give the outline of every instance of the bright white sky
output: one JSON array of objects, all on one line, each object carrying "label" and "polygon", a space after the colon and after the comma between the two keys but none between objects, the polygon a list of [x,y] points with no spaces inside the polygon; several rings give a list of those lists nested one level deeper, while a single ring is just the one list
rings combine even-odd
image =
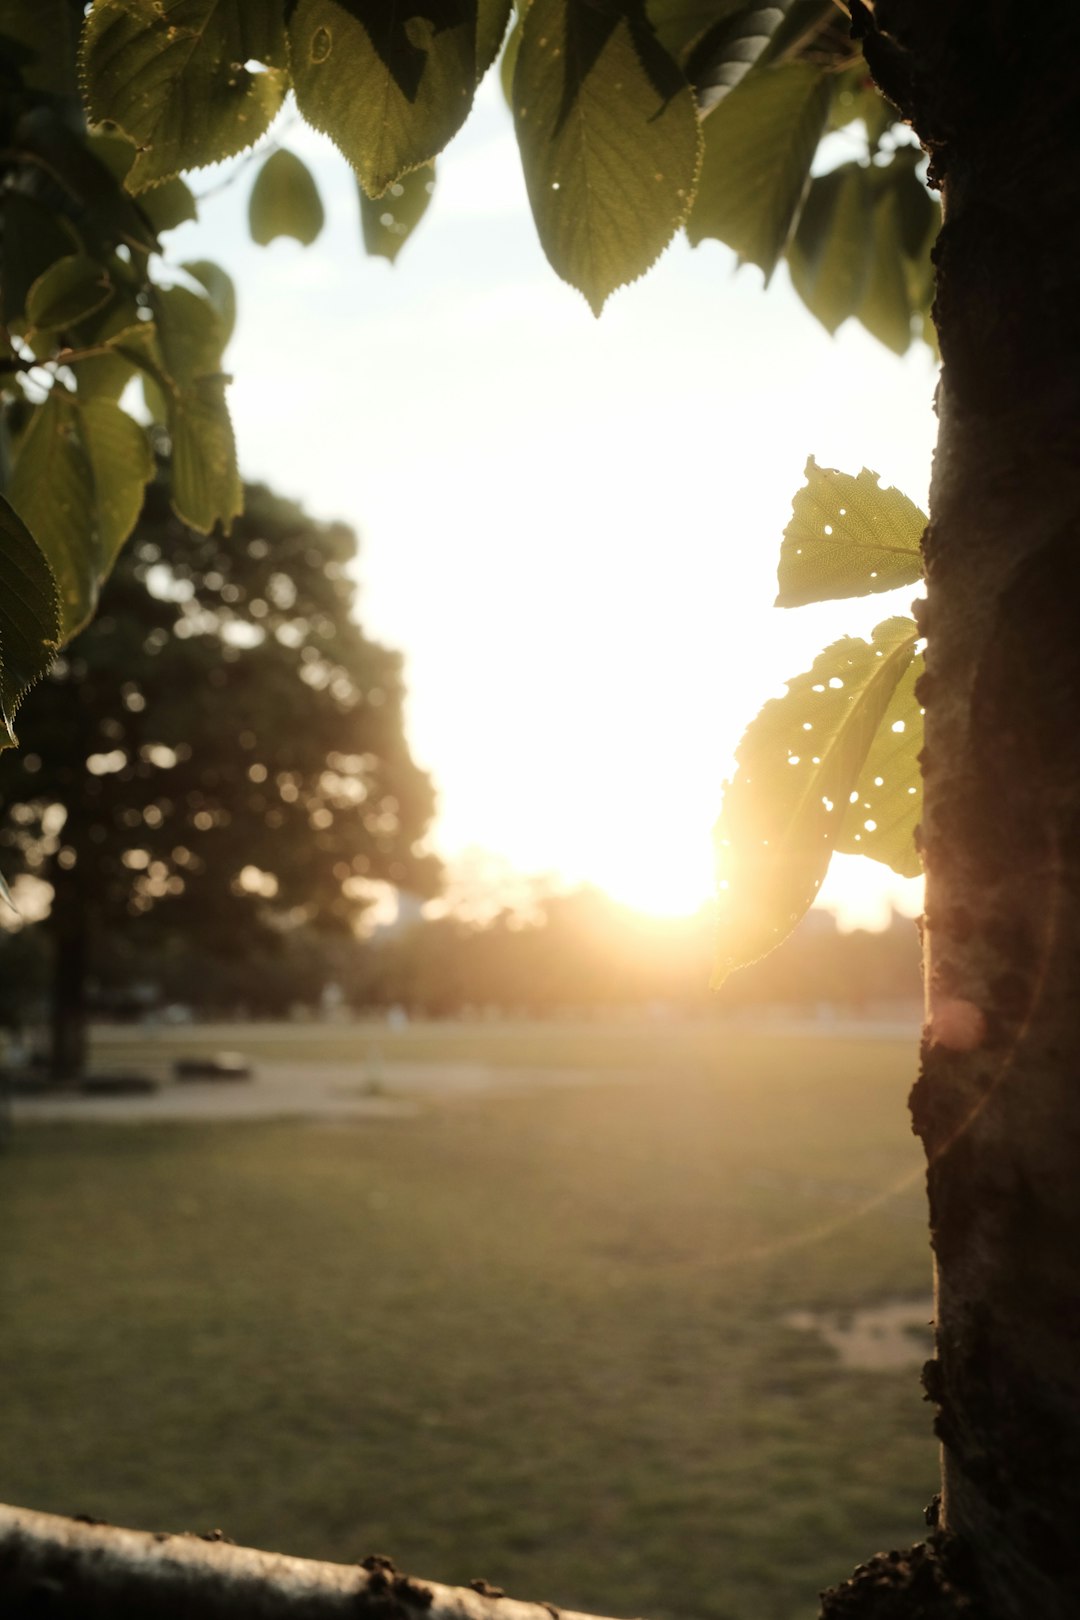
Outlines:
[{"label": "bright white sky", "polygon": [[[216,257],[238,280],[241,316],[227,362],[237,378],[230,395],[245,477],[265,480],[319,517],[342,517],[361,532],[361,608],[366,630],[406,653],[412,750],[437,780],[441,809],[431,842],[448,859],[476,845],[526,872],[597,884],[644,910],[690,911],[712,892],[710,829],[741,728],[763,702],[835,635],[863,631],[898,608],[890,598],[783,613],[772,608],[777,550],[807,455],[854,473],[864,464],[924,503],[934,434],[932,361],[921,351],[899,361],[852,323],[831,340],[796,299],[782,270],[767,293],[755,268],[735,273],[732,253],[714,242],[693,250],[680,238],[646,279],[615,295],[599,322],[549,268],[534,235],[507,110],[491,76],[468,125],[440,164],[434,204],[394,267],[363,255],[352,172],[326,140],[296,122],[281,135],[316,173],[329,224],[311,249],[283,239],[262,250],[246,238],[246,200],[257,162],[203,204],[201,221],[172,233],[169,258]],[[889,895],[916,906],[913,890],[866,861],[836,860],[825,895],[851,920],[875,921]],[[196,194],[220,183],[214,172],[192,177]]]}]

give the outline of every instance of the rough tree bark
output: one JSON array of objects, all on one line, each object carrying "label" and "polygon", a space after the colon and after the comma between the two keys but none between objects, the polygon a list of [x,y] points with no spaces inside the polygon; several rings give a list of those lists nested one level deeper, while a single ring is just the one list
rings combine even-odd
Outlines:
[{"label": "rough tree bark", "polygon": [[993,1620],[1075,1620],[1080,1610],[1080,642],[1080,9],[1074,0],[878,0],[875,8],[853,7],[872,71],[924,139],[944,198],[944,226],[936,249],[936,315],[944,364],[937,400],[940,425],[925,546],[927,572],[923,847],[928,875],[925,934],[928,1017],[911,1113],[927,1153],[931,1232],[936,1266],[937,1346],[924,1378],[943,1445],[942,1525],[961,1545]]}]

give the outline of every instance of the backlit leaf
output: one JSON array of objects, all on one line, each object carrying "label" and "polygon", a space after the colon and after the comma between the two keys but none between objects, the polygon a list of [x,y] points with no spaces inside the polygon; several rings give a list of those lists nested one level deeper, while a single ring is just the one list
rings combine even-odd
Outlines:
[{"label": "backlit leaf", "polygon": [[866,286],[872,254],[872,240],[867,220],[874,206],[863,165],[850,162],[812,181],[788,254],[792,282],[803,301],[831,334],[847,319],[857,312]]},{"label": "backlit leaf", "polygon": [[924,657],[918,652],[901,678],[876,733],[861,774],[849,798],[835,848],[842,853],[863,854],[887,865],[904,877],[919,876],[922,867],[914,834],[922,816],[923,784],[919,761],[924,739],[923,712],[915,696],[915,684],[923,671]]},{"label": "backlit leaf", "polygon": [[218,264],[205,260],[184,262],[181,267],[204,287],[221,324],[223,344],[227,343],[234,330],[236,317],[236,294],[232,278]]},{"label": "backlit leaf", "polygon": [[406,172],[435,158],[465,120],[474,96],[477,68],[477,0],[413,0],[407,8],[388,4],[383,0],[298,0],[288,22],[290,60],[297,104],[308,122],[328,134],[353,166],[367,195],[377,198]]},{"label": "backlit leaf", "polygon": [[[285,91],[283,21],[280,7],[257,0],[158,0],[154,5],[132,4],[130,0],[96,0],[84,29],[80,60],[88,111],[92,122],[115,124],[139,149],[128,179],[129,190],[137,193],[185,170],[216,162],[248,147],[266,130],[279,108]],[[250,60],[265,66],[256,73],[246,66]]]},{"label": "backlit leaf", "polygon": [[9,489],[11,503],[37,541],[58,586],[61,640],[68,640],[92,615],[100,586],[137,519],[153,465],[145,431],[108,398],[78,399],[58,384],[34,414],[19,442]]},{"label": "backlit leaf", "polygon": [[730,972],[763,956],[787,935],[814,901],[842,832],[852,834],[846,812],[898,688],[914,657],[918,631],[911,620],[897,617],[876,627],[871,642],[849,636],[824,650],[808,672],[789,682],[786,694],[767,703],[745,733],[737,753],[737,772],[726,788],[715,834],[720,889],[718,954],[714,984],[722,983]]},{"label": "backlit leaf", "polygon": [[174,509],[184,522],[200,532],[208,532],[218,523],[227,531],[244,506],[233,433],[224,395],[224,380],[208,377],[166,396],[169,434],[172,443],[171,498]]},{"label": "backlit leaf", "polygon": [[326,217],[316,184],[305,164],[291,150],[279,149],[271,154],[262,165],[250,193],[248,206],[249,228],[252,240],[260,245],[267,245],[280,236],[290,237],[305,246],[310,245],[321,232]]},{"label": "backlit leaf", "polygon": [[476,44],[476,75],[478,83],[494,62],[502,45],[513,10],[513,0],[478,0]]},{"label": "backlit leaf", "polygon": [[597,315],[611,292],[648,270],[684,220],[694,197],[702,138],[691,89],[653,33],[641,5],[598,8],[583,0],[533,0],[525,18],[513,87],[514,116],[529,196],[542,245],[556,272],[582,292]]},{"label": "backlit leaf", "polygon": [[434,165],[426,165],[413,171],[394,184],[378,199],[369,199],[360,188],[361,223],[365,248],[369,255],[384,257],[392,262],[429,206],[435,183]]},{"label": "backlit leaf", "polygon": [[705,155],[695,203],[686,227],[689,239],[695,245],[707,238],[717,238],[736,250],[741,260],[759,265],[768,280],[784,251],[807,186],[812,161],[827,120],[830,98],[829,77],[807,63],[789,62],[754,72],[718,106],[705,123]]},{"label": "backlit leaf", "polygon": [[889,590],[919,581],[922,577],[921,540],[928,519],[910,499],[894,487],[882,488],[875,473],[866,469],[854,476],[831,468],[819,467],[811,456],[805,468],[806,483],[793,499],[792,517],[784,533],[779,562],[777,607],[789,607]]},{"label": "backlit leaf", "polygon": [[180,287],[155,290],[151,298],[156,317],[155,327],[136,333],[119,348],[142,373],[149,408],[155,419],[164,418],[172,445],[170,500],[178,516],[191,527],[206,533],[219,523],[227,530],[242,508],[242,490],[232,427],[225,399],[226,378],[219,369],[225,329],[210,300]]},{"label": "backlit leaf", "polygon": [[86,254],[75,254],[55,261],[31,286],[26,301],[26,316],[29,327],[39,330],[67,328],[93,314],[109,301],[114,289],[108,274],[100,264]]},{"label": "backlit leaf", "polygon": [[175,383],[185,385],[200,377],[220,374],[225,337],[222,322],[210,299],[179,285],[168,288],[154,287],[150,301],[155,319],[157,340],[166,372]]},{"label": "backlit leaf", "polygon": [[8,489],[11,504],[37,541],[54,574],[59,592],[62,639],[67,640],[88,619],[95,606],[99,573],[93,515],[94,491],[90,462],[78,432],[76,403],[72,395],[56,384],[45,402],[37,409],[20,441]]},{"label": "backlit leaf", "polygon": [[910,346],[912,338],[912,302],[902,246],[900,217],[895,191],[885,183],[868,188],[868,201],[872,200],[872,212],[866,223],[872,240],[869,264],[862,294],[856,312],[857,317],[869,332],[896,354],[903,355]]},{"label": "backlit leaf", "polygon": [[59,606],[55,579],[40,547],[9,502],[0,495],[0,748],[15,743],[12,721],[25,692],[40,678],[50,663],[60,636]]},{"label": "backlit leaf", "polygon": [[154,462],[146,430],[113,401],[100,397],[81,403],[79,410],[79,429],[89,459],[93,481],[96,525],[97,565],[101,579],[111,570],[120,549],[133,530],[142,507],[145,487],[154,474]]}]

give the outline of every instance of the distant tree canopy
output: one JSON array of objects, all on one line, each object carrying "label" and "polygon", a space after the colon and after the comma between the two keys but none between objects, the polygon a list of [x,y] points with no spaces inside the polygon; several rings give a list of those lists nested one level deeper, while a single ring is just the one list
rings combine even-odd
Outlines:
[{"label": "distant tree canopy", "polygon": [[[348,569],[357,549],[354,535],[342,525],[320,525],[260,486],[247,488],[245,510],[228,537],[194,535],[171,513],[161,481],[151,485],[145,512],[103,595],[101,610],[25,703],[20,756],[10,757],[0,827],[6,870],[44,877],[56,891],[49,923],[57,956],[56,1010],[77,1027],[85,983],[87,940],[98,931],[121,936],[130,947],[196,934],[210,973],[214,956],[270,945],[301,924],[347,933],[369,899],[373,879],[430,895],[438,887],[439,863],[417,847],[435,808],[431,781],[411,760],[404,735],[401,655],[367,639],[352,616],[355,588]],[[68,1067],[78,1053],[57,1054]]]}]

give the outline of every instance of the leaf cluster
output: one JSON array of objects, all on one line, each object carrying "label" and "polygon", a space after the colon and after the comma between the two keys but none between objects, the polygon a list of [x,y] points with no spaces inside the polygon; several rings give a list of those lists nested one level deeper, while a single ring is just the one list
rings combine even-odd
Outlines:
[{"label": "leaf cluster", "polygon": [[[718,954],[713,983],[719,985],[732,970],[760,958],[783,940],[809,908],[821,886],[833,851],[866,855],[909,877],[922,871],[915,839],[923,801],[918,758],[922,743],[922,711],[915,692],[923,661],[918,627],[912,618],[898,615],[878,624],[869,640],[845,636],[822,651],[809,670],[788,682],[786,694],[767,703],[744,734],[715,833],[720,896]],[[811,457],[780,549],[778,606],[788,607],[891,590],[922,579],[920,545],[927,518],[909,499],[865,469],[856,476],[817,466]]]},{"label": "leaf cluster", "polygon": [[389,881],[425,895],[437,886],[437,863],[417,848],[435,807],[431,782],[410,758],[404,732],[401,656],[366,637],[353,616],[355,537],[344,525],[321,524],[259,485],[245,488],[245,509],[228,534],[199,535],[179,522],[167,502],[167,467],[149,485],[145,512],[102,593],[99,613],[66,649],[24,705],[21,753],[8,762],[0,836],[9,869],[85,886],[84,903],[112,933],[137,930],[137,938],[212,938],[218,950],[265,931],[268,940],[303,924],[346,932],[369,898],[371,881]]},{"label": "leaf cluster", "polygon": [[[130,412],[130,382],[141,378],[172,454],[171,500],[178,517],[203,532],[230,523],[240,507],[240,481],[224,390],[223,358],[233,292],[223,271],[209,264],[169,267],[163,259],[162,234],[196,213],[191,191],[179,177],[167,177],[155,190],[134,196],[130,184],[140,160],[131,142],[113,133],[85,129],[73,67],[83,9],[67,0],[47,0],[35,7],[0,0],[0,475],[6,606],[0,617],[0,744],[15,741],[11,722],[24,693],[42,674],[56,650],[90,620],[103,582],[135,524],[154,465],[149,430]],[[128,13],[134,28],[140,7]]]}]

